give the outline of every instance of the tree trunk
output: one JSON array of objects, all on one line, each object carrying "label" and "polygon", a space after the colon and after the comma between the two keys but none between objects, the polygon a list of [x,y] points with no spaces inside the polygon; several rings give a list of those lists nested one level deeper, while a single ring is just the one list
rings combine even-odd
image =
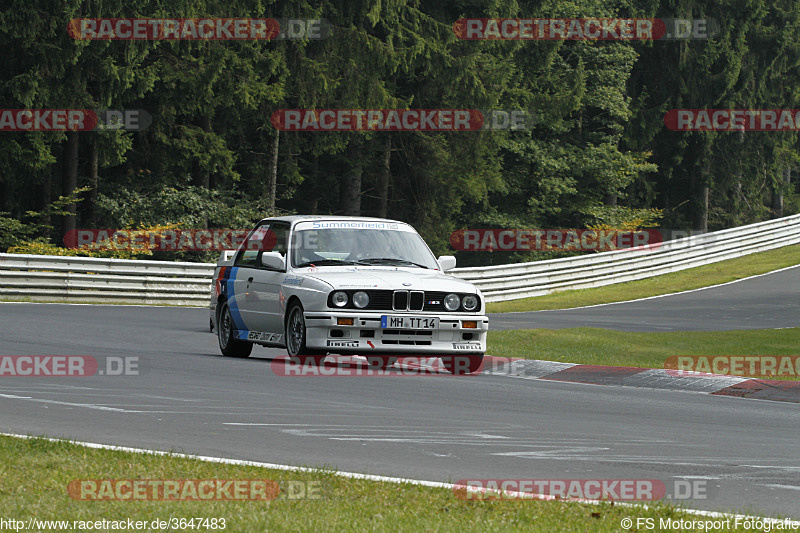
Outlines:
[{"label": "tree trunk", "polygon": [[268,200],[268,207],[270,215],[274,213],[276,202],[276,190],[278,166],[279,142],[280,130],[275,130],[275,136],[272,147],[272,161],[269,181]]},{"label": "tree trunk", "polygon": [[[728,211],[731,216],[730,227],[742,225],[742,220],[747,217],[746,213],[742,213],[742,209],[743,197],[742,193],[743,185],[743,170],[740,162],[737,166],[735,183],[729,199],[729,207]],[[742,130],[738,132],[736,141],[743,147],[745,140],[745,132]]]},{"label": "tree trunk", "polygon": [[0,211],[12,212],[10,195],[8,192],[9,188],[1,176],[0,179]]},{"label": "tree trunk", "polygon": [[[772,218],[782,218],[784,215],[784,202],[783,189],[779,186],[772,188],[772,200],[771,204],[772,212]],[[783,176],[784,180],[787,185],[790,183],[791,175],[791,169],[787,166],[783,172]]]},{"label": "tree trunk", "polygon": [[690,213],[692,220],[692,227],[694,231],[705,232],[707,229],[708,190],[708,187],[702,185],[702,179],[695,174],[690,177]]},{"label": "tree trunk", "polygon": [[323,182],[319,172],[319,156],[312,156],[312,162],[310,168],[311,183],[315,184],[309,188],[308,199],[309,197],[309,209],[308,213],[313,215],[320,214],[320,201],[323,197],[328,198],[330,191],[328,190],[321,192],[318,184]]},{"label": "tree trunk", "polygon": [[87,219],[90,225],[94,227],[96,223],[95,216],[95,205],[97,196],[98,178],[98,140],[96,134],[90,146],[88,184],[91,188],[87,193],[87,204],[86,209]]},{"label": "tree trunk", "polygon": [[340,196],[341,205],[340,210],[345,216],[360,216],[361,212],[361,189],[363,169],[361,138],[355,135],[349,144],[347,152],[348,158],[352,164],[351,171],[346,175],[342,184],[342,192]]},{"label": "tree trunk", "polygon": [[693,221],[693,229],[704,234],[708,229],[709,186],[710,180],[710,165],[708,152],[701,147],[700,154],[701,162],[692,173],[690,183],[690,188],[693,207],[692,211]]},{"label": "tree trunk", "polygon": [[[193,164],[193,184],[198,187],[204,188],[210,191],[211,187],[211,179],[209,169],[202,166],[196,159]],[[212,130],[210,117],[206,115],[201,120],[201,126],[204,132],[211,132]],[[206,212],[204,212],[201,217],[202,221],[200,226],[204,229],[207,229],[209,225],[208,217]]]},{"label": "tree trunk", "polygon": [[[42,210],[52,202],[52,178],[53,168],[58,168],[57,166],[55,167],[51,167],[46,170],[43,180],[38,186],[37,197],[38,197],[37,204],[37,210]],[[52,225],[52,219],[50,216],[42,217],[42,224],[47,225]]]},{"label": "tree trunk", "polygon": [[377,216],[381,218],[386,218],[388,211],[388,202],[389,186],[391,175],[390,167],[391,159],[391,138],[389,133],[385,138],[383,167],[378,177],[377,189],[378,197],[378,211]]},{"label": "tree trunk", "polygon": [[[193,181],[196,186],[202,187],[208,189],[210,188],[210,173],[208,169],[201,166],[199,162],[195,160],[193,167]],[[211,124],[211,119],[208,115],[201,118],[201,126],[204,132],[209,133],[212,131]]]},{"label": "tree trunk", "polygon": [[[62,182],[62,195],[70,195],[77,187],[79,144],[78,131],[67,131],[67,141],[64,152],[64,162]],[[71,214],[63,217],[62,232],[65,234],[70,231],[76,229],[76,221],[77,205],[73,203],[68,205],[65,209]]]},{"label": "tree trunk", "polygon": [[709,195],[709,186],[702,186],[699,187],[697,203],[695,211],[694,224],[694,229],[700,232],[704,233],[708,231],[708,217]]}]

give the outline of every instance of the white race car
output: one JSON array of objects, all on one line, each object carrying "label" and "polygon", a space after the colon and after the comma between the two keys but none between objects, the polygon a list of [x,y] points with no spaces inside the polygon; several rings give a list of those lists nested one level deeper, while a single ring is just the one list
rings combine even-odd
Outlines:
[{"label": "white race car", "polygon": [[439,356],[449,372],[469,374],[478,370],[486,350],[488,319],[482,294],[473,284],[443,273],[455,267],[455,257],[449,256],[435,257],[420,235],[408,224],[394,220],[358,217],[312,216],[288,216],[261,220],[237,251],[223,251],[216,267],[211,302],[211,331],[217,333],[222,353],[227,356],[248,357],[254,344],[286,348],[289,355],[300,359],[302,363],[319,365],[328,353],[365,356],[370,366],[383,369],[404,356]]}]

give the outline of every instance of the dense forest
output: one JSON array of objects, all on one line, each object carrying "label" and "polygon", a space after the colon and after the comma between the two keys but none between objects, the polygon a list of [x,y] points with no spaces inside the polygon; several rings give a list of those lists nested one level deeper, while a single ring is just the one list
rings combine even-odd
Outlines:
[{"label": "dense forest", "polygon": [[[795,0],[516,0],[427,2],[410,0],[236,1],[200,0],[13,0],[0,13],[1,50],[0,100],[4,109],[145,110],[153,122],[142,131],[109,128],[86,131],[0,132],[0,252],[33,241],[61,246],[64,233],[75,228],[146,228],[176,225],[186,228],[247,228],[264,216],[290,213],[383,216],[413,223],[437,253],[447,253],[450,233],[459,228],[570,228],[632,226],[712,230],[798,213],[798,135],[792,131],[675,131],[665,126],[664,115],[675,109],[800,109],[800,7]],[[280,109],[436,109],[525,110],[535,118],[531,127],[517,130],[443,131],[278,131],[270,119]],[[240,17],[324,21],[325,31],[310,38],[301,31],[267,40],[118,40],[76,39],[67,28],[72,18],[164,18]],[[682,39],[463,39],[453,25],[461,18],[613,18],[711,20],[714,34]],[[460,264],[488,264],[536,258],[537,254],[464,253],[458,256]]]}]

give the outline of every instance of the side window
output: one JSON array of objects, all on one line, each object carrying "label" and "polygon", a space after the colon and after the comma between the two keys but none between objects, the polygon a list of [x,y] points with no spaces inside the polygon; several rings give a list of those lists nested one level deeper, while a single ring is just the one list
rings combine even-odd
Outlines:
[{"label": "side window", "polygon": [[261,264],[261,252],[278,252],[285,257],[287,250],[287,239],[289,231],[289,224],[280,222],[276,222],[271,224],[267,223],[257,227],[250,235],[242,250],[241,249],[235,262],[235,266],[258,268],[264,268]]},{"label": "side window", "polygon": [[238,257],[235,265],[241,267],[255,267],[259,252],[255,250],[243,250]]},{"label": "side window", "polygon": [[261,247],[261,243],[264,237],[268,232],[270,224],[264,224],[257,227],[249,236],[243,247],[238,253],[237,257],[234,264],[239,267],[249,267],[253,268],[258,266],[260,258]]},{"label": "side window", "polygon": [[[274,223],[271,228],[272,235],[265,238],[265,247],[264,251],[269,251],[278,252],[285,257],[287,252],[288,244],[289,223]],[[267,249],[271,244],[271,249]]]}]

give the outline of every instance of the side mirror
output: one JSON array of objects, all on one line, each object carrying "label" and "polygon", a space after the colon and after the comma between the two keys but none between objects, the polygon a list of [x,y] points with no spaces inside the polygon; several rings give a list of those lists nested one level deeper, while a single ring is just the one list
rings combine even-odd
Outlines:
[{"label": "side mirror", "polygon": [[283,256],[278,252],[263,252],[261,255],[261,264],[266,267],[276,270],[283,271],[285,270],[285,261]]},{"label": "side mirror", "polygon": [[438,259],[439,266],[443,272],[455,268],[456,264],[456,258],[453,256],[440,256]]}]

